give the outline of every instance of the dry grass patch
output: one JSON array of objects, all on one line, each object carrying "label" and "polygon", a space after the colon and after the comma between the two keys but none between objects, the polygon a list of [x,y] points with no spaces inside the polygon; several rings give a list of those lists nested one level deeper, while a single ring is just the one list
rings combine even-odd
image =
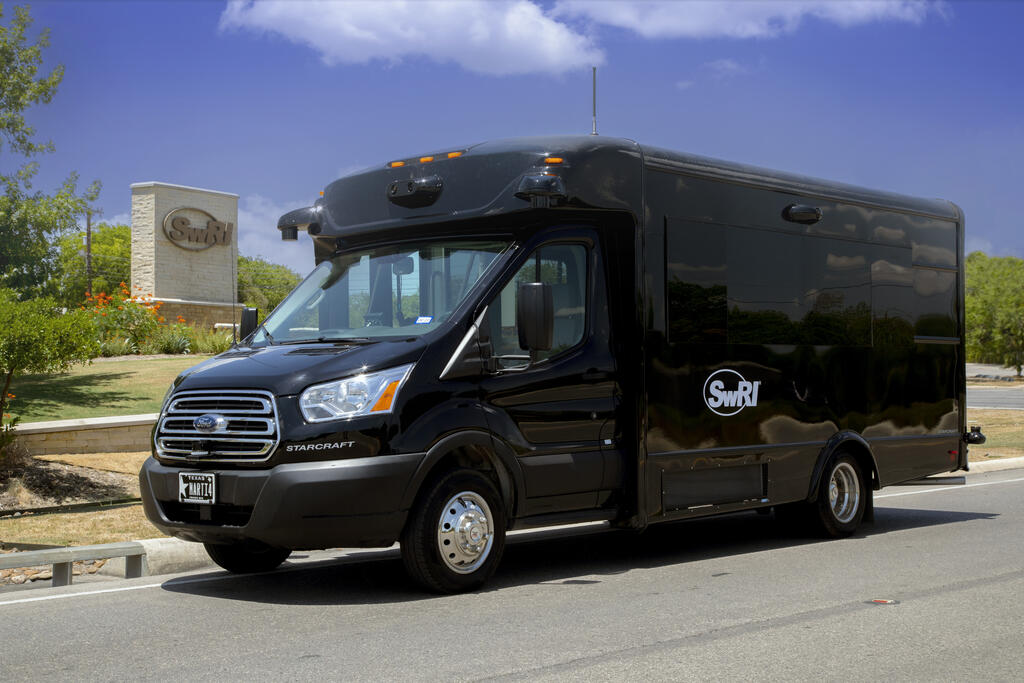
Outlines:
[{"label": "dry grass patch", "polygon": [[39,460],[60,463],[97,470],[114,472],[135,475],[139,473],[144,462],[150,454],[147,450],[140,452],[116,452],[81,454],[66,454],[35,456]]},{"label": "dry grass patch", "polygon": [[975,462],[999,458],[1024,456],[1024,411],[968,408],[968,425],[979,424],[987,439],[986,443],[980,446],[970,447],[970,461]]},{"label": "dry grass patch", "polygon": [[29,515],[16,518],[0,518],[0,539],[8,543],[24,543],[58,545],[87,545],[117,542],[160,537],[164,536],[146,519],[141,505],[130,505],[105,510],[56,514]]}]

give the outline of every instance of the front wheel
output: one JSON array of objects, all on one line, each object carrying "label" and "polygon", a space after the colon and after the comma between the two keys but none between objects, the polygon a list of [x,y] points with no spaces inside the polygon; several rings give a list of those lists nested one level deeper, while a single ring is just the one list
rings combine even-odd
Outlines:
[{"label": "front wheel", "polygon": [[291,550],[262,545],[236,544],[222,544],[204,543],[205,548],[208,554],[217,565],[233,573],[252,573],[265,572],[274,569],[284,562],[291,553]]},{"label": "front wheel", "polygon": [[479,472],[472,470],[457,470],[444,475],[424,491],[411,513],[401,537],[401,553],[407,571],[416,582],[428,589],[442,593],[456,593],[478,588],[493,574],[502,555],[505,537],[505,516],[501,497],[492,482]]},{"label": "front wheel", "polygon": [[827,535],[838,538],[848,536],[855,531],[864,516],[870,494],[861,467],[851,455],[837,454],[829,463],[820,486],[816,507],[821,528]]}]

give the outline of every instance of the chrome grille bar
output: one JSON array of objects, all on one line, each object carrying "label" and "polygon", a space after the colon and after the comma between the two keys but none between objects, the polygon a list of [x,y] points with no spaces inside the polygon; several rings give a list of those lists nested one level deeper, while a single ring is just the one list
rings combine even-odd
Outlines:
[{"label": "chrome grille bar", "polygon": [[[197,390],[178,392],[172,396],[160,418],[154,438],[157,455],[166,459],[211,462],[253,463],[268,460],[280,442],[279,423],[274,396],[266,391],[225,389],[221,390]],[[193,422],[202,415],[213,415],[217,426],[211,431],[200,431]]]}]

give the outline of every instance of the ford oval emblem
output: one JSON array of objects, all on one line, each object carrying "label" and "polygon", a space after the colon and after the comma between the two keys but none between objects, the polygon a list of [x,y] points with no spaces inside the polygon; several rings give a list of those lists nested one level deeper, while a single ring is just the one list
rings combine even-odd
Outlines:
[{"label": "ford oval emblem", "polygon": [[222,415],[216,414],[204,414],[195,418],[193,422],[193,426],[196,431],[204,433],[212,433],[222,430],[226,425],[226,420]]}]

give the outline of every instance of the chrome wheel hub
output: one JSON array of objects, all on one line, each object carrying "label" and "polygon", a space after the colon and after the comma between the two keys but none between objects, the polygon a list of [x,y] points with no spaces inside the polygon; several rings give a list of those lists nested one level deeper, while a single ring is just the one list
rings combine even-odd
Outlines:
[{"label": "chrome wheel hub", "polygon": [[842,462],[833,469],[829,482],[828,492],[831,509],[836,520],[841,523],[848,523],[854,518],[859,507],[861,493],[858,475],[852,466],[846,462]]},{"label": "chrome wheel hub", "polygon": [[491,511],[484,498],[475,492],[465,491],[454,495],[445,505],[439,521],[437,536],[438,549],[443,560],[449,568],[458,573],[468,574],[476,570],[484,563],[491,549],[494,535]]}]

